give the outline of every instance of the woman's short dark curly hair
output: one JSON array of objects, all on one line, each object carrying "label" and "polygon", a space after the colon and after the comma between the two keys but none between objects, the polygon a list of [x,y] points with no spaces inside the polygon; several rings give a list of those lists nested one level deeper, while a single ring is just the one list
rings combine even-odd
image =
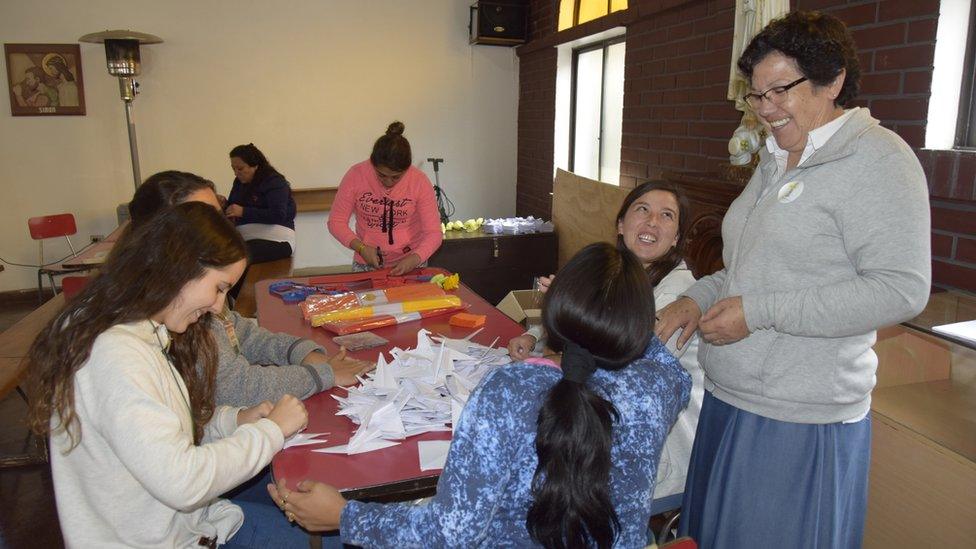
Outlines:
[{"label": "woman's short dark curly hair", "polygon": [[860,88],[860,68],[853,39],[845,24],[834,16],[814,11],[795,11],[772,21],[754,37],[737,62],[739,69],[747,78],[752,78],[753,68],[772,52],[777,51],[795,60],[802,74],[817,86],[825,86],[831,83],[842,70],[846,70],[845,81],[838,96],[833,102],[838,106],[845,106],[858,95]]}]

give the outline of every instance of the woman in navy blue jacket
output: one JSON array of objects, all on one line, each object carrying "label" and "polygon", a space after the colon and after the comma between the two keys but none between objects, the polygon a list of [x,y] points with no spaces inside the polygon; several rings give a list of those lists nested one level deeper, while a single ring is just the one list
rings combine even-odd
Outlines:
[{"label": "woman in navy blue jacket", "polygon": [[[225,213],[236,225],[246,242],[248,253],[248,264],[268,262],[290,257],[295,249],[295,226],[296,206],[288,181],[269,162],[265,156],[253,143],[235,146],[229,153],[231,166],[236,176],[226,206]],[[236,298],[246,274],[231,291],[230,295]]]},{"label": "woman in navy blue jacket", "polygon": [[236,176],[228,200],[225,212],[227,216],[233,219],[247,244],[250,263],[260,263],[290,257],[294,251],[296,207],[289,184],[285,177],[272,167],[263,153],[251,143],[234,147],[229,153],[231,166]]}]

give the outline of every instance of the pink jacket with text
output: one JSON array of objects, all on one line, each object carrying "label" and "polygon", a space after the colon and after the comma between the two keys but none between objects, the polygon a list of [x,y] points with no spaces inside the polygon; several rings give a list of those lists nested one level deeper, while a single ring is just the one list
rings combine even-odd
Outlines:
[{"label": "pink jacket with text", "polygon": [[[328,225],[329,231],[343,246],[350,247],[351,242],[357,237],[369,246],[379,246],[384,256],[385,266],[391,266],[409,253],[415,253],[425,262],[439,248],[443,237],[433,188],[427,176],[416,167],[411,166],[393,188],[387,189],[380,182],[370,161],[366,160],[351,167],[342,179],[329,216]],[[356,217],[355,232],[349,229],[349,218],[354,213]],[[355,262],[366,263],[358,253],[354,257]]]}]

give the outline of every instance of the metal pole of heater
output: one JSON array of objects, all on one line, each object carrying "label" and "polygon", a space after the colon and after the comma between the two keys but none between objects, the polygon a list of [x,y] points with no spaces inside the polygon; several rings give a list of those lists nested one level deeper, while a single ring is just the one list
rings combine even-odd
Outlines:
[{"label": "metal pole of heater", "polygon": [[132,115],[132,104],[130,100],[124,103],[128,133],[128,137],[134,186],[137,190],[142,180],[139,159],[135,124]]}]

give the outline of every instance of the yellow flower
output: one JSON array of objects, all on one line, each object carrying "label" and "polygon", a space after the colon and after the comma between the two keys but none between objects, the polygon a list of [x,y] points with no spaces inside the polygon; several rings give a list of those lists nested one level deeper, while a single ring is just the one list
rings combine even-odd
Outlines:
[{"label": "yellow flower", "polygon": [[458,288],[460,283],[459,278],[460,278],[458,273],[454,273],[446,278],[441,286],[445,290],[454,290]]}]

